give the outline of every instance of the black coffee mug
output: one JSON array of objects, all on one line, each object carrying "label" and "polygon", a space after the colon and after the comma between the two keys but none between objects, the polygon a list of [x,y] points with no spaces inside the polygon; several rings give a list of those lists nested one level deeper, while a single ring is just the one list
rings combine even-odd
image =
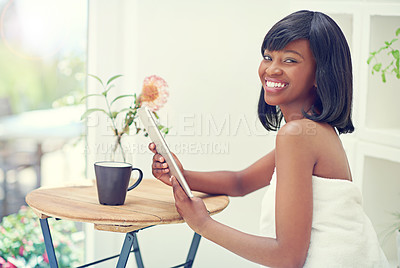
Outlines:
[{"label": "black coffee mug", "polygon": [[[132,167],[132,164],[122,162],[104,161],[94,163],[96,181],[99,203],[105,205],[123,205],[125,201],[127,191],[131,190],[138,186],[141,181],[142,181],[143,173],[140,169]],[[137,170],[139,173],[139,177],[135,183],[131,186],[129,186],[130,177],[133,170]]]}]

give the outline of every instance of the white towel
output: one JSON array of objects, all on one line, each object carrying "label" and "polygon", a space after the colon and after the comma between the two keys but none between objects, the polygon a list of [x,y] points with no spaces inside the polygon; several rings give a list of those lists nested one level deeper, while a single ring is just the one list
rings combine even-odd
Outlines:
[{"label": "white towel", "polygon": [[[311,237],[307,258],[304,267],[321,268],[374,268],[389,267],[388,262],[381,248],[375,231],[369,219],[363,210],[362,205],[362,196],[360,191],[354,183],[344,180],[330,179],[313,176],[312,180],[313,190],[313,213]],[[262,209],[260,223],[261,235],[276,238],[275,227],[275,205],[276,183],[276,173],[274,173],[271,183],[262,201]]]}]

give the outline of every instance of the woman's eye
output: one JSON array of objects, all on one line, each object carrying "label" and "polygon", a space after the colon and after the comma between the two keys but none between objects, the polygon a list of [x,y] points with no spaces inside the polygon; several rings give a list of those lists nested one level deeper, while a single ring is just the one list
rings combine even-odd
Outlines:
[{"label": "woman's eye", "polygon": [[283,62],[288,63],[297,63],[297,60],[293,59],[289,58],[291,59],[287,59]]},{"label": "woman's eye", "polygon": [[271,60],[272,60],[270,56],[269,55],[265,55],[263,56],[264,60],[270,61]]}]

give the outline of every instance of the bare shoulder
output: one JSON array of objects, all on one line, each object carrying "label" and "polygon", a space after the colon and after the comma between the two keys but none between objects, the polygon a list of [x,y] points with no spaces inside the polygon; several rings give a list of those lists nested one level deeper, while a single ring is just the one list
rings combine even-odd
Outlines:
[{"label": "bare shoulder", "polygon": [[291,157],[297,157],[296,159],[303,162],[303,166],[307,163],[312,165],[313,174],[325,178],[342,178],[351,180],[351,174],[345,151],[339,137],[336,133],[333,127],[326,123],[320,123],[305,119],[291,121],[285,124],[278,132],[276,140],[276,149],[284,155]]},{"label": "bare shoulder", "polygon": [[292,136],[314,136],[318,133],[317,129],[321,127],[321,123],[318,123],[308,119],[300,119],[298,120],[294,120],[287,123],[283,126],[281,128],[278,132],[278,136],[283,136],[287,135]]},{"label": "bare shoulder", "polygon": [[309,119],[300,119],[298,120],[294,120],[287,123],[283,126],[281,128],[278,132],[278,137],[281,136],[297,137],[299,139],[314,141],[322,138],[322,139],[332,135],[337,138],[337,136],[333,128],[329,124],[316,122]]},{"label": "bare shoulder", "polygon": [[304,152],[310,153],[315,155],[318,154],[321,144],[331,131],[334,135],[334,130],[330,126],[323,123],[319,123],[308,119],[300,119],[298,120],[294,120],[287,123],[277,132],[276,147],[286,146],[290,147],[294,150],[298,149]]},{"label": "bare shoulder", "polygon": [[309,179],[311,183],[311,178],[315,164],[318,162],[319,154],[319,149],[317,145],[315,136],[318,128],[318,123],[312,121],[307,119],[300,119],[298,120],[294,120],[287,123],[279,129],[276,139],[276,153],[275,157],[277,172],[279,181],[285,180],[294,180],[304,182]]}]

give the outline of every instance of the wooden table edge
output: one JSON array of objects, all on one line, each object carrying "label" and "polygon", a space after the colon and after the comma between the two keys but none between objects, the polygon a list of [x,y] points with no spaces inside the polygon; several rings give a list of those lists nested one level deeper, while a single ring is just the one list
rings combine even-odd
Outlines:
[{"label": "wooden table edge", "polygon": [[[30,204],[28,196],[29,196],[29,192],[26,197],[26,201],[29,206],[40,219],[53,218],[57,219],[68,220],[76,222],[89,223],[93,224],[95,230],[107,231],[125,233],[145,228],[151,226],[169,224],[176,224],[185,222],[181,217],[167,220],[162,220],[160,217],[160,221],[145,221],[131,222],[133,221],[125,222],[124,221],[116,222],[115,220],[111,221],[99,220],[88,220],[77,217],[71,217],[64,215],[55,214],[44,211],[35,207]],[[230,202],[228,195],[210,195],[206,197],[205,196],[204,201],[208,198],[217,197],[217,196],[223,198],[225,203],[223,206],[218,209],[211,212],[210,216],[217,214],[224,210],[228,206]],[[81,186],[87,186],[86,184]]]}]

